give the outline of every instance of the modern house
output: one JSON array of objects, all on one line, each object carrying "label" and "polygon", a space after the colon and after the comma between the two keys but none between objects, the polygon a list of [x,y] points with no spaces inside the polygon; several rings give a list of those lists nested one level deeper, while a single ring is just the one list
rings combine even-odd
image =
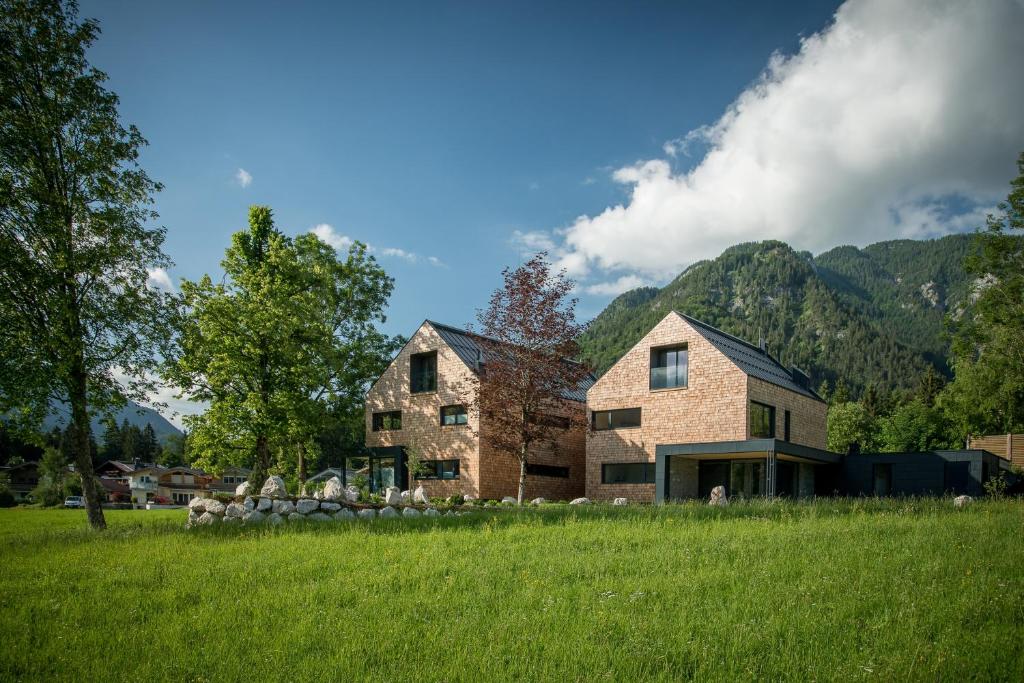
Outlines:
[{"label": "modern house", "polygon": [[[365,406],[367,456],[348,457],[342,469],[345,484],[365,484],[375,491],[394,485],[404,489],[422,484],[429,496],[445,497],[456,493],[491,499],[517,495],[519,475],[519,460],[492,448],[488,436],[488,426],[466,408],[471,394],[487,364],[487,353],[479,335],[427,320],[418,329],[367,393]],[[585,470],[585,429],[568,427],[573,410],[580,418],[585,410],[586,392],[593,382],[592,375],[578,389],[560,398],[559,408],[544,418],[566,425],[563,436],[551,447],[539,447],[529,454],[526,489],[528,496],[561,500],[583,495]],[[421,462],[421,472],[409,476],[409,455]]]},{"label": "modern house", "polygon": [[639,502],[706,497],[714,486],[725,485],[731,495],[812,495],[828,480],[815,474],[819,467],[839,464],[841,456],[825,451],[827,404],[810,388],[807,376],[796,368],[785,369],[763,346],[756,346],[676,311],[669,313],[591,387],[587,394],[591,426],[587,447],[587,497],[600,501],[622,496]]}]

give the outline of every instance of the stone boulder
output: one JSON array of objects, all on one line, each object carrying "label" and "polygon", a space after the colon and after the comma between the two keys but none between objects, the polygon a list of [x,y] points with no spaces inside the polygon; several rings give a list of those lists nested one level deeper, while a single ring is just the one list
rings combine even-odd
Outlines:
[{"label": "stone boulder", "polygon": [[190,510],[188,516],[186,523],[186,528],[190,528],[196,525],[201,514],[195,510]]},{"label": "stone boulder", "polygon": [[352,503],[358,502],[360,496],[360,492],[358,488],[350,484],[345,490],[345,496],[348,501]]},{"label": "stone boulder", "polygon": [[371,519],[376,517],[377,513],[376,509],[372,508],[363,508],[358,511],[358,517],[364,519]]},{"label": "stone boulder", "polygon": [[507,496],[502,498],[501,503],[506,504],[515,504],[518,502],[516,497]]},{"label": "stone boulder", "polygon": [[225,516],[221,518],[222,522],[229,525],[234,524],[242,524],[242,519],[238,517],[233,517]]},{"label": "stone boulder", "polygon": [[429,499],[422,485],[417,487],[413,493],[412,497],[413,503],[418,504],[429,504]]},{"label": "stone boulder", "polygon": [[307,516],[308,520],[321,522],[322,521],[329,521],[333,518],[323,512],[317,511]]},{"label": "stone boulder", "polygon": [[345,491],[340,478],[334,476],[327,480],[323,490],[323,500],[338,502],[345,499]]},{"label": "stone boulder", "polygon": [[275,498],[282,498],[287,497],[287,492],[284,480],[279,476],[275,475],[267,478],[260,491],[260,495],[264,497]]},{"label": "stone boulder", "polygon": [[305,520],[306,516],[301,514],[297,512],[293,512],[289,514],[288,513],[287,518],[289,522],[300,522]]},{"label": "stone boulder", "polygon": [[193,510],[201,514],[201,513],[205,511],[205,504],[208,499],[199,497],[194,497],[189,501],[188,506],[188,510]]},{"label": "stone boulder", "polygon": [[243,505],[246,511],[250,511],[255,509],[256,503],[255,499],[250,496],[245,498]]},{"label": "stone boulder", "polygon": [[256,505],[255,510],[262,512],[267,512],[272,510],[274,501],[269,498],[265,497],[260,497]]},{"label": "stone boulder", "polygon": [[953,503],[955,508],[963,508],[967,506],[973,502],[973,497],[966,495],[961,495],[954,498]]},{"label": "stone boulder", "polygon": [[295,511],[300,514],[308,514],[318,509],[320,504],[316,499],[300,499],[295,504]]},{"label": "stone boulder", "polygon": [[263,512],[254,510],[247,513],[243,516],[243,521],[247,524],[257,524],[261,523],[265,521],[266,517]]},{"label": "stone boulder", "polygon": [[225,518],[242,518],[247,511],[244,505],[234,502],[226,506],[225,514]]},{"label": "stone boulder", "polygon": [[270,524],[275,526],[284,523],[284,518],[282,515],[275,512],[273,512],[268,516],[266,521]]},{"label": "stone boulder", "polygon": [[290,514],[295,511],[295,504],[289,500],[282,500],[278,499],[273,501],[272,506],[272,511],[283,516]]},{"label": "stone boulder", "polygon": [[402,504],[407,505],[411,503],[412,499],[412,494],[410,490],[405,490],[401,492],[401,498]]},{"label": "stone boulder", "polygon": [[334,512],[339,510],[342,506],[340,504],[335,502],[324,501],[320,503],[320,509],[324,511]]},{"label": "stone boulder", "polygon": [[728,506],[728,499],[726,495],[726,491],[724,486],[720,485],[713,488],[710,495],[709,504],[715,506]]},{"label": "stone boulder", "polygon": [[235,490],[235,496],[248,496],[251,486],[251,482],[245,481],[237,486]]},{"label": "stone boulder", "polygon": [[395,508],[390,506],[386,506],[379,511],[378,516],[382,518],[395,518],[399,517],[399,514]]},{"label": "stone boulder", "polygon": [[210,498],[212,499],[205,499],[205,512],[220,516],[224,514],[226,510],[226,505],[220,501]]},{"label": "stone boulder", "polygon": [[628,502],[627,498],[622,497],[614,498],[613,505],[618,506],[627,506]]},{"label": "stone boulder", "polygon": [[333,515],[334,519],[340,521],[346,521],[355,519],[356,515],[351,509],[347,508],[342,508]]},{"label": "stone boulder", "polygon": [[199,525],[210,525],[221,520],[219,517],[209,512],[205,512],[200,515],[196,523]]},{"label": "stone boulder", "polygon": [[531,505],[535,505],[537,506],[545,504],[547,501],[545,498],[541,497],[537,497],[531,501]]},{"label": "stone boulder", "polygon": [[433,508],[429,508],[423,512],[424,516],[431,517],[437,517],[442,515],[437,509]]},{"label": "stone boulder", "polygon": [[411,507],[407,507],[402,510],[402,516],[407,517],[420,517],[422,513],[418,509]]},{"label": "stone boulder", "polygon": [[570,505],[586,505],[590,504],[590,500],[585,497],[580,497],[582,498],[577,498],[569,502]]},{"label": "stone boulder", "polygon": [[388,487],[383,494],[385,504],[389,506],[402,504],[402,499],[400,490],[396,487]]}]

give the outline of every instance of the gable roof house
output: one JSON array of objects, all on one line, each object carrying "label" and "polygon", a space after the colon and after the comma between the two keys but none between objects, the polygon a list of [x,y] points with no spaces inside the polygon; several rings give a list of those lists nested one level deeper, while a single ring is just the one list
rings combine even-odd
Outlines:
[{"label": "gable roof house", "polygon": [[[367,393],[365,406],[367,456],[347,457],[343,470],[346,484],[365,482],[374,492],[392,485],[405,489],[421,484],[430,497],[445,497],[456,494],[492,499],[517,495],[519,460],[496,450],[490,445],[486,424],[480,424],[479,415],[470,414],[466,405],[473,387],[478,386],[480,370],[487,365],[487,353],[479,335],[428,320],[423,323]],[[585,469],[585,429],[568,427],[552,447],[539,447],[529,454],[526,489],[528,496],[567,500],[583,494]],[[549,418],[564,421],[571,411],[585,412],[586,392],[595,380],[590,375],[580,386],[561,397],[560,407]],[[410,475],[408,469],[410,452],[421,462],[421,471]]]},{"label": "gable roof house", "polygon": [[807,376],[795,368],[787,369],[763,347],[756,346],[686,315],[671,311],[588,390],[591,430],[587,447],[587,496],[597,500],[624,497],[637,502],[706,497],[714,486],[725,485],[730,492],[742,495],[810,495],[828,484],[825,477],[815,477],[815,467],[839,463],[839,456],[825,451],[827,404],[810,388]]}]

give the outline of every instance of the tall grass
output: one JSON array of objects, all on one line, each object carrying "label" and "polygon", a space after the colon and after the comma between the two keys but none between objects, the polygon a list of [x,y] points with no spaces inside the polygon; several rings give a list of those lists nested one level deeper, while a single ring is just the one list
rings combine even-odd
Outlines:
[{"label": "tall grass", "polygon": [[500,510],[463,517],[256,528],[182,529],[184,512],[111,512],[109,532],[97,535],[85,529],[84,515],[74,511],[0,511],[0,680],[274,680],[297,679],[466,681],[495,680],[1023,680],[1024,665],[1024,505],[1015,501],[985,502],[956,511],[948,500],[911,499],[742,504],[723,509],[699,505]]}]

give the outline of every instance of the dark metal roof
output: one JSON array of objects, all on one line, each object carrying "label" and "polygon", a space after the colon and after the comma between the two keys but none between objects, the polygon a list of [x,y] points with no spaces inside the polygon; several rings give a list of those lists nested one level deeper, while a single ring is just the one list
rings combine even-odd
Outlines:
[{"label": "dark metal roof", "polygon": [[[496,343],[502,342],[478,334],[432,321],[427,320],[442,339],[474,373],[479,372],[481,362],[486,365],[486,352],[483,346],[478,343],[477,339],[487,339]],[[562,398],[569,400],[586,403],[587,390],[595,383],[596,379],[592,373],[588,373],[586,377],[576,388],[563,394]],[[566,363],[576,363],[576,361],[565,359]]]},{"label": "dark metal roof", "polygon": [[767,352],[752,344],[677,311],[676,313],[691,325],[694,329],[738,367],[748,375],[819,401],[824,401],[814,390],[796,381],[793,374]]},{"label": "dark metal roof", "polygon": [[815,461],[820,463],[835,464],[842,460],[842,455],[828,451],[773,438],[736,441],[674,444],[660,444],[655,447],[657,457],[677,455],[687,456],[716,455],[735,453],[765,453],[769,451]]}]

